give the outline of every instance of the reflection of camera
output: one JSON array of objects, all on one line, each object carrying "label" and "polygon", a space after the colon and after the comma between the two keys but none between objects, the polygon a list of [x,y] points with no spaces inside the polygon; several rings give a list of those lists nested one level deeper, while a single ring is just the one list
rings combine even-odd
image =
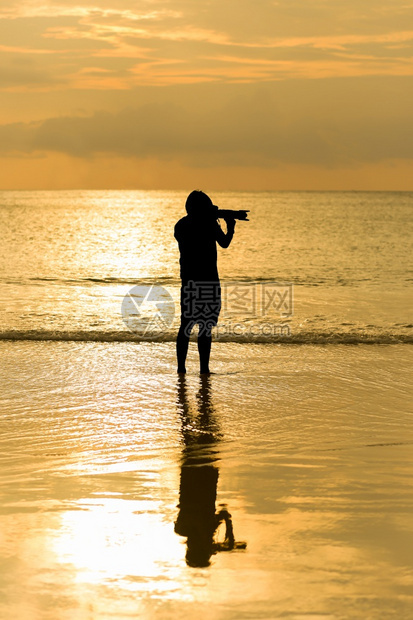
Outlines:
[{"label": "reflection of camera", "polygon": [[225,210],[219,209],[217,206],[217,218],[224,218],[224,219],[228,218],[240,220],[249,221],[248,218],[248,210]]}]

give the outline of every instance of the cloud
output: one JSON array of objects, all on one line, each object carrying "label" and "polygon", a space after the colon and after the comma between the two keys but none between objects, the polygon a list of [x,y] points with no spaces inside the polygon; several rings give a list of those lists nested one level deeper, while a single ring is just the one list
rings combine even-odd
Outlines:
[{"label": "cloud", "polygon": [[[138,4],[133,0],[76,0],[47,0],[43,2],[4,0],[0,12],[1,58],[25,55],[42,57],[42,74],[50,76],[50,89],[122,90],[142,85],[195,84],[201,82],[233,83],[337,77],[380,75],[413,75],[413,31],[405,28],[411,8],[402,0],[395,0],[390,8],[385,0],[365,0],[361,3],[354,0],[276,0],[224,0],[211,0],[199,3],[186,1],[146,0]],[[87,76],[84,69],[90,66],[96,66],[111,73],[106,77]],[[38,79],[26,80],[26,91],[35,91],[44,88]],[[0,89],[11,90],[16,86],[8,79],[0,85]]]},{"label": "cloud", "polygon": [[151,158],[179,161],[193,167],[254,165],[263,167],[277,165],[277,162],[300,164],[317,164],[328,168],[341,165],[357,165],[361,162],[375,162],[387,159],[413,159],[413,120],[411,116],[412,98],[398,96],[405,91],[406,79],[393,78],[384,85],[377,79],[361,85],[357,80],[314,82],[301,81],[282,83],[263,88],[252,85],[238,86],[216,105],[212,91],[205,86],[198,104],[161,100],[117,112],[97,111],[92,115],[48,118],[38,123],[0,125],[0,150],[4,153],[36,153],[57,152],[80,158],[90,158],[104,153],[135,158]]},{"label": "cloud", "polygon": [[34,87],[38,90],[47,89],[52,85],[56,85],[60,83],[58,77],[53,75],[33,58],[29,58],[25,55],[22,57],[16,56],[6,60],[0,59],[0,83],[4,89],[10,88],[13,89],[20,89],[26,87]]},{"label": "cloud", "polygon": [[[17,102],[23,119],[44,118],[40,122],[11,123],[0,126],[0,151],[7,154],[29,156],[45,153],[58,153],[85,160],[105,153],[128,158],[155,158],[196,167],[254,165],[268,168],[279,163],[306,164],[312,163],[327,167],[412,157],[412,120],[413,30],[407,27],[411,6],[403,0],[395,0],[390,7],[386,0],[259,0],[210,0],[198,3],[186,0],[88,0],[3,0],[0,10],[0,88],[9,102]],[[80,116],[72,111],[84,106],[89,112]],[[18,119],[9,103],[8,118]]]}]

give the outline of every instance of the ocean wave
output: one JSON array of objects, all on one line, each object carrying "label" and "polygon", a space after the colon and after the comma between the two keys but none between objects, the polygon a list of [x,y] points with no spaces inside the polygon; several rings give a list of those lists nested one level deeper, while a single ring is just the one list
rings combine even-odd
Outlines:
[{"label": "ocean wave", "polygon": [[[24,285],[90,285],[98,284],[111,285],[128,285],[132,286],[159,285],[165,286],[170,285],[181,285],[181,279],[171,276],[159,276],[136,278],[106,277],[91,277],[76,278],[35,277],[19,280],[8,278],[0,278],[0,282],[5,284]],[[286,282],[286,280],[280,278],[240,276],[231,278],[220,278],[221,282],[236,283],[240,282],[245,283],[261,283]]]},{"label": "ocean wave", "polygon": [[[138,278],[110,276],[104,277],[87,276],[87,277],[70,278],[48,277],[33,277],[18,279],[7,277],[0,278],[0,283],[18,286],[88,286],[100,285],[147,286],[155,285],[180,287],[181,282],[179,278],[172,276],[154,276]],[[320,287],[339,286],[339,287],[364,285],[368,283],[375,284],[374,278],[345,279],[334,277],[318,277],[304,276],[284,277],[280,275],[270,276],[252,276],[238,275],[240,276],[224,277],[220,278],[222,284],[233,284],[237,283],[248,284],[283,283],[297,286]]]},{"label": "ocean wave", "polygon": [[[328,332],[314,331],[308,331],[288,334],[284,333],[267,335],[235,334],[222,334],[214,338],[214,342],[229,343],[284,344],[292,344],[296,345],[307,344],[321,345],[330,344],[344,344],[348,345],[369,344],[413,344],[413,334],[375,333]],[[0,332],[0,341],[49,341],[72,342],[100,342],[104,343],[115,342],[158,342],[165,343],[176,341],[176,332],[169,331],[157,334],[147,335],[125,331],[72,331],[24,330],[7,330]],[[191,339],[195,339],[197,334],[193,334]]]},{"label": "ocean wave", "polygon": [[28,278],[21,280],[16,280],[8,278],[1,278],[0,282],[5,284],[24,285],[37,285],[42,286],[49,285],[68,286],[107,285],[129,285],[129,286],[158,284],[163,285],[174,285],[180,283],[180,280],[172,277],[164,276],[166,277],[131,278],[105,277],[64,278],[46,277],[38,277]]}]

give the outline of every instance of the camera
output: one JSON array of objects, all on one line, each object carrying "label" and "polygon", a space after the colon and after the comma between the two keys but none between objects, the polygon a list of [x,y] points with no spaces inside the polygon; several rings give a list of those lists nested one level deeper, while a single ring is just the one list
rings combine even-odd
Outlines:
[{"label": "camera", "polygon": [[248,221],[248,216],[249,210],[226,210],[220,209],[216,207],[217,210],[216,215],[217,218],[224,218],[222,219],[230,218],[239,220]]}]

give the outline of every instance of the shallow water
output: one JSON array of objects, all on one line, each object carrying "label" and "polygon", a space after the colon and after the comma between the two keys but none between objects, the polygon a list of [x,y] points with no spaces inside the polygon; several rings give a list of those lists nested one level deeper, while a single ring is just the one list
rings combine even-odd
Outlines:
[{"label": "shallow water", "polygon": [[[188,377],[181,382],[173,372],[174,349],[171,343],[2,342],[0,348],[2,374],[0,439],[2,468],[0,483],[1,617],[22,619],[191,618],[201,613],[206,618],[292,618],[371,619],[409,618],[413,603],[412,522],[413,444],[410,373],[413,351],[408,345],[376,346],[296,346],[214,343],[214,374],[203,382],[199,379],[195,347],[191,347]],[[201,492],[207,513],[212,504],[228,504],[236,539],[247,543],[247,549],[212,554],[209,567],[187,566],[188,547],[192,545],[192,564],[196,564],[196,543],[205,536],[204,517],[194,512],[192,498]],[[192,532],[192,544],[174,531],[180,504],[186,529]],[[217,537],[223,541],[222,525]]]}]

